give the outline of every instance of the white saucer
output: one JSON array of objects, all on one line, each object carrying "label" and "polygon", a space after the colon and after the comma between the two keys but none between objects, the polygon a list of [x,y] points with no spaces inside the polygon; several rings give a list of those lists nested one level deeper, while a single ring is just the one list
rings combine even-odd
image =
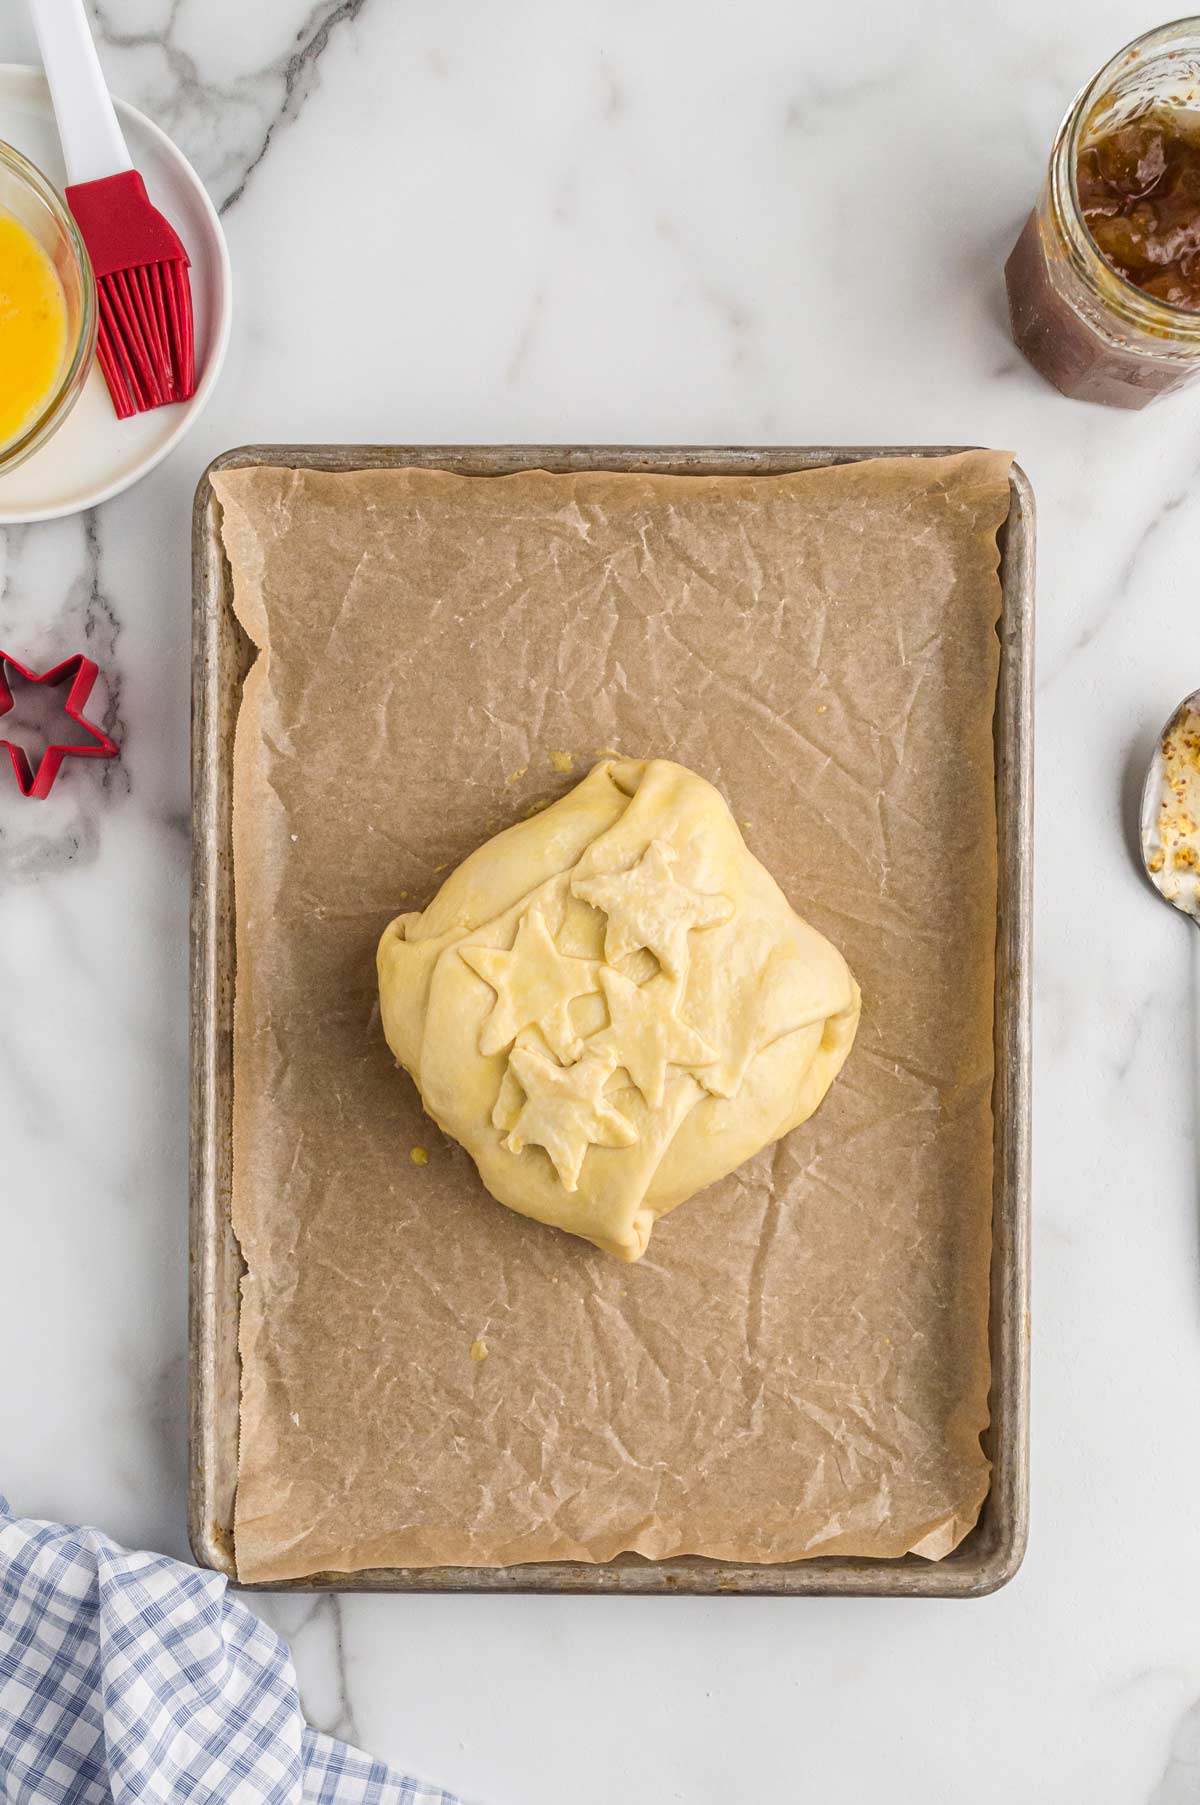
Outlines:
[{"label": "white saucer", "polygon": [[[122,421],[116,419],[100,370],[95,366],[74,409],[56,433],[34,456],[0,479],[0,526],[62,517],[93,506],[123,491],[154,467],[173,449],[201,413],[216,383],[227,346],[231,316],[231,270],[222,228],[204,187],[186,159],[157,126],[126,102],[114,101],[133,161],[144,175],[149,195],[177,228],[190,255],[198,379],[196,394],[186,403],[163,407]],[[40,68],[0,63],[0,138],[14,145],[61,188],[65,174],[47,86]]]}]

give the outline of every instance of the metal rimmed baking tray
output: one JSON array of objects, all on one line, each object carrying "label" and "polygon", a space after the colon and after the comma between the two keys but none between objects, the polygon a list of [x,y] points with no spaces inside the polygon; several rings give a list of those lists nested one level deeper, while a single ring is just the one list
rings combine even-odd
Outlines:
[{"label": "metal rimmed baking tray", "polygon": [[[189,1533],[197,1561],[236,1579],[233,1543],[239,1416],[238,1311],[242,1263],[230,1216],[235,935],[232,845],[232,745],[242,683],[255,651],[235,619],[210,474],[262,463],[335,472],[415,466],[483,476],[535,469],[563,472],[606,470],[692,475],[777,474],[879,457],[942,456],[965,447],[624,447],[268,446],[241,447],[216,459],[198,485],[193,526],[192,876]],[[977,1526],[944,1560],[829,1557],[766,1565],[688,1557],[652,1562],[632,1554],[604,1564],[565,1562],[499,1567],[401,1568],[316,1575],[266,1586],[269,1590],[485,1591],[972,1597],[991,1592],[1013,1576],[1025,1550],[1028,1503],[1028,1370],[1030,999],[1034,505],[1029,480],[1013,465],[1009,517],[1000,531],[1001,649],[995,728],[999,872],[995,1009],[993,1244],[990,1317],[991,1423],[984,1444],[993,1464],[992,1481]]]}]

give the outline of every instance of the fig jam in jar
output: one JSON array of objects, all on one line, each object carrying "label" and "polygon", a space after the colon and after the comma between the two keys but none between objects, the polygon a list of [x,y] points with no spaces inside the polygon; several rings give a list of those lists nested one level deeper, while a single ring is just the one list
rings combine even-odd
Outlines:
[{"label": "fig jam in jar", "polygon": [[1014,341],[1038,371],[1069,397],[1136,409],[1200,376],[1200,17],[1161,27],[1129,45],[1081,92],[1061,126],[1052,150],[1046,185],[1005,267]]}]

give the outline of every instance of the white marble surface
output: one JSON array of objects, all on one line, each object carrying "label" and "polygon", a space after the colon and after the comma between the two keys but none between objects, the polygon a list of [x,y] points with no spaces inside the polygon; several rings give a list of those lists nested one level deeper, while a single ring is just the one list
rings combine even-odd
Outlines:
[{"label": "white marble surface", "polygon": [[[1062,109],[1092,67],[1159,16],[1130,0],[1011,0],[1009,7],[847,0],[834,11],[777,0],[615,0],[588,8],[547,0],[106,0],[94,7],[110,83],[179,138],[223,207],[238,285],[233,347],[218,398],[190,441],[138,489],[83,519],[13,531],[0,541],[0,644],[36,658],[87,648],[110,672],[106,718],[124,744],[119,765],[70,768],[49,804],[27,804],[0,781],[0,1483],[21,1512],[97,1521],[125,1540],[183,1554],[189,502],[199,470],[216,451],[245,440],[962,441],[1014,446],[1036,485],[1040,508],[1033,1538],[1012,1586],[985,1602],[349,1598],[259,1602],[292,1641],[310,1715],[378,1752],[501,1805],[845,1802],[1200,1801],[1200,1435],[1200,1216],[1191,976],[1200,941],[1144,891],[1130,863],[1124,813],[1157,725],[1199,675],[1200,394],[1130,417],[1063,401],[1025,369],[1004,332],[1000,271]],[[32,60],[34,46],[18,0],[0,11],[0,60]]]}]

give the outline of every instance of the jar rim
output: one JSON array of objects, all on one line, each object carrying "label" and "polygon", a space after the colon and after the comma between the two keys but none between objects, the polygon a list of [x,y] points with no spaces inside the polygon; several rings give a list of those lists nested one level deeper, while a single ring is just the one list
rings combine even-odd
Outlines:
[{"label": "jar rim", "polygon": [[[1166,334],[1191,342],[1200,340],[1200,312],[1151,296],[1112,267],[1102,254],[1082,213],[1078,195],[1077,168],[1081,136],[1095,104],[1131,62],[1190,35],[1200,59],[1200,16],[1190,14],[1141,34],[1119,49],[1080,90],[1063,119],[1051,150],[1049,187],[1056,217],[1077,273],[1102,303],[1115,308],[1133,324],[1157,334]],[[1200,111],[1200,81],[1198,85],[1198,107]]]}]

